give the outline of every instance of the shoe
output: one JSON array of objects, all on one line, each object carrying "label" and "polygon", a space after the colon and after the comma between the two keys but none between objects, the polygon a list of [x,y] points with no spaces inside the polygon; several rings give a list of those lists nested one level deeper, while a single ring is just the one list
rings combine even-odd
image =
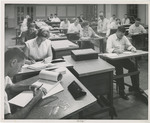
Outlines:
[{"label": "shoe", "polygon": [[120,97],[126,100],[130,100],[129,99],[127,95],[124,91],[120,91],[122,92],[119,92]]},{"label": "shoe", "polygon": [[134,89],[131,85],[129,88],[129,92],[132,92]]}]

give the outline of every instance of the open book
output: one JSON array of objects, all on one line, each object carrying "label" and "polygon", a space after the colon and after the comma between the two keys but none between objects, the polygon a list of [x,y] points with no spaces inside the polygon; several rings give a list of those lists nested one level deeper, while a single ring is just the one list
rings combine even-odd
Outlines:
[{"label": "open book", "polygon": [[[62,78],[62,74],[58,73],[59,72],[54,72],[50,71],[42,70],[39,75],[39,80],[38,80],[34,83],[32,84],[35,85],[36,85],[40,87],[42,84],[42,87],[46,89],[47,90],[47,94],[42,97],[43,99],[49,96],[53,96],[52,95],[64,90],[64,89],[60,83],[60,82]],[[33,92],[31,91],[23,91],[23,92],[19,94],[10,100],[9,99],[9,103],[17,105],[21,107],[24,107],[25,106],[32,100],[33,96]]]}]

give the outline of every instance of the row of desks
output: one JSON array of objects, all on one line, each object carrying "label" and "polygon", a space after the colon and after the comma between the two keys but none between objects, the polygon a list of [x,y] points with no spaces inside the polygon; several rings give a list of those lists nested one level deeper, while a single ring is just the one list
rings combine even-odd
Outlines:
[{"label": "row of desks", "polygon": [[[113,81],[113,73],[114,67],[105,61],[100,58],[92,60],[79,61],[77,62],[72,59],[71,56],[64,56],[64,59],[74,67],[72,67],[67,68],[71,71],[68,71],[66,68],[66,73],[63,77],[63,79],[61,83],[65,90],[55,95],[53,95],[58,97],[58,99],[50,103],[49,103],[48,107],[39,107],[37,104],[36,106],[29,114],[27,118],[28,119],[54,119],[67,118],[74,114],[74,113],[78,113],[82,114],[81,112],[93,104],[97,102],[99,102],[99,98],[96,96],[101,96],[106,95],[107,97],[108,105],[107,112],[108,110],[112,119],[114,115],[113,98],[113,85],[112,87]],[[78,100],[74,100],[74,99],[70,93],[69,93],[67,88],[70,83],[75,80],[87,93],[87,95],[82,98]],[[64,101],[67,103],[68,107],[65,111],[61,107],[56,115],[49,115],[51,110],[56,106],[59,106],[60,102],[61,102]],[[120,56],[111,58],[112,59],[118,59],[118,57],[121,59],[125,58],[138,56],[147,54],[147,52],[142,51],[138,51],[137,53],[130,55],[120,55]],[[38,76],[33,77],[20,82],[25,84],[30,83],[30,84],[34,82],[38,79]]]}]

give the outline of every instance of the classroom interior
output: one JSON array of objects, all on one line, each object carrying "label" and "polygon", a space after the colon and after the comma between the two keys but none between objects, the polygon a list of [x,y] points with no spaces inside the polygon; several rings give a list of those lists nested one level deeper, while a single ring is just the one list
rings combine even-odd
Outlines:
[{"label": "classroom interior", "polygon": [[[4,41],[4,49],[6,52],[9,48],[16,47],[22,48],[23,46],[19,42],[20,26],[22,22],[26,15],[30,15],[33,20],[38,20],[46,22],[50,14],[57,14],[61,21],[66,18],[70,19],[70,23],[72,23],[72,19],[77,17],[82,14],[85,19],[89,22],[92,29],[97,33],[97,25],[99,17],[99,11],[103,11],[106,18],[109,19],[114,15],[121,20],[124,16],[124,14],[128,14],[128,18],[129,17],[132,24],[134,23],[136,18],[141,18],[141,23],[146,29],[148,34],[149,25],[148,20],[149,16],[148,12],[149,4],[51,4],[47,4],[5,4],[5,11],[4,15],[5,19]],[[113,103],[113,106],[117,115],[114,114],[113,119],[118,120],[148,120],[148,102],[145,102],[145,98],[137,97],[133,94],[129,92],[129,87],[125,85],[125,92],[128,94],[129,100],[125,100],[119,97],[116,83],[112,80]],[[68,119],[96,119],[103,120],[112,119],[109,111],[101,111],[104,107],[97,102],[86,108],[82,111],[82,114],[72,113]],[[138,60],[139,67],[140,71],[139,77],[140,81],[140,88],[145,91],[148,91],[148,66],[149,68],[148,61],[148,53],[146,55],[142,55]],[[66,58],[67,60],[66,54],[68,57],[71,53],[72,48],[67,54],[65,50],[61,52],[58,56],[55,53],[55,58]],[[96,46],[94,50],[98,53],[100,60],[100,54],[104,53],[100,48],[105,46]],[[145,44],[143,49],[139,49],[148,52],[148,41],[149,41],[148,36],[145,39],[146,44]],[[125,83],[131,85],[131,81],[129,76],[124,77]],[[73,41],[69,39],[70,42],[78,45]],[[123,72],[128,72],[125,68]],[[83,118],[79,118],[81,114]],[[72,74],[74,73],[69,69]],[[62,41],[59,38],[58,41]],[[81,78],[81,83],[83,84]],[[65,40],[67,40],[68,36]],[[81,49],[80,48],[75,49]],[[147,98],[148,101],[148,95]],[[106,66],[101,66],[104,67]],[[86,67],[85,70],[86,72]]]}]

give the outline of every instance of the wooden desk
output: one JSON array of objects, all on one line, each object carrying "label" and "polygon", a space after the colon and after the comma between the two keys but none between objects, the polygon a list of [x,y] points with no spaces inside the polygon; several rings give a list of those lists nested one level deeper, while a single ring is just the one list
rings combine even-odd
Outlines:
[{"label": "wooden desk", "polygon": [[94,45],[99,48],[99,53],[104,53],[105,52],[105,48],[104,48],[106,44],[104,40],[106,38],[101,36],[99,37],[101,38],[94,38],[93,42],[92,40],[93,45]]},{"label": "wooden desk", "polygon": [[63,40],[67,40],[67,37],[65,36],[57,36],[53,37],[48,38],[52,41]]},{"label": "wooden desk", "polygon": [[[13,81],[15,83],[22,80],[35,76],[39,74],[40,70],[36,70],[30,69],[26,67],[23,66],[21,70],[21,72],[20,72],[16,75],[14,76]],[[72,67],[72,64],[71,64],[67,62],[58,62],[56,63],[52,63],[56,65],[49,68],[47,68],[45,69],[51,70],[62,67],[67,67],[68,68]]]},{"label": "wooden desk", "polygon": [[[110,56],[106,55],[109,53],[100,54],[100,57],[105,59],[108,60],[106,59],[113,60],[118,60],[123,59],[130,58],[134,57],[135,59],[136,71],[122,74],[123,75],[114,75],[113,79],[116,80],[114,79],[122,78],[128,76],[134,75],[138,75],[137,82],[138,84],[140,80],[139,79],[140,70],[138,68],[138,58],[136,57],[143,55],[147,55],[148,53],[149,52],[139,50],[138,49],[136,53],[125,53],[114,56]],[[124,84],[130,87],[132,86],[126,83]],[[139,95],[141,96],[144,92],[145,91],[142,92],[141,90],[141,93]]]},{"label": "wooden desk", "polygon": [[100,57],[109,59],[114,60],[116,60],[128,58],[135,57],[143,55],[147,55],[149,53],[147,51],[137,50],[138,51],[134,53],[130,52],[132,53],[126,53],[115,55],[110,55],[109,57],[109,53],[107,53],[99,54]]},{"label": "wooden desk", "polygon": [[[132,42],[134,46],[138,49],[142,49],[141,50],[145,48],[148,48],[148,45],[147,47],[148,43],[148,33],[143,33],[141,34],[135,34],[131,36],[132,38]],[[146,43],[147,43],[147,44],[146,44]]]},{"label": "wooden desk", "polygon": [[62,40],[58,41],[54,41],[54,43],[52,40],[52,46],[54,57],[54,59],[58,58],[62,58],[61,57],[66,55],[70,55],[71,52],[69,51],[76,49],[80,48],[79,47],[79,46],[73,43],[68,40]]},{"label": "wooden desk", "polygon": [[73,68],[69,69],[82,83],[94,96],[98,98],[99,97],[104,96],[102,95],[107,95],[108,106],[108,110],[104,109],[100,110],[100,112],[107,111],[109,111],[112,119],[113,117],[113,113],[114,109],[113,104],[113,71],[115,68],[111,65],[103,60],[99,58],[97,59],[81,61],[74,61],[71,56],[64,56],[63,58],[67,61],[73,65]]},{"label": "wooden desk", "polygon": [[[62,79],[61,83],[64,89],[65,90],[61,92],[54,95],[58,97],[58,99],[50,103],[49,103],[47,107],[39,107],[38,104],[33,108],[29,114],[28,113],[27,119],[54,119],[67,118],[73,115],[74,114],[78,113],[83,110],[89,107],[96,102],[96,98],[86,89],[72,73],[67,69],[66,70],[66,74],[63,75],[63,79]],[[68,90],[68,86],[72,81],[76,81],[83,90],[87,92],[86,96],[83,97],[78,100],[75,100],[72,96]],[[23,83],[24,84],[31,84],[38,80],[38,76],[36,76],[23,81],[17,84]],[[55,115],[49,115],[52,110],[55,106],[60,106],[60,107],[57,114]],[[68,104],[68,108],[66,110],[62,108],[63,104],[60,102],[66,102]],[[44,101],[43,99],[42,101]]]}]

